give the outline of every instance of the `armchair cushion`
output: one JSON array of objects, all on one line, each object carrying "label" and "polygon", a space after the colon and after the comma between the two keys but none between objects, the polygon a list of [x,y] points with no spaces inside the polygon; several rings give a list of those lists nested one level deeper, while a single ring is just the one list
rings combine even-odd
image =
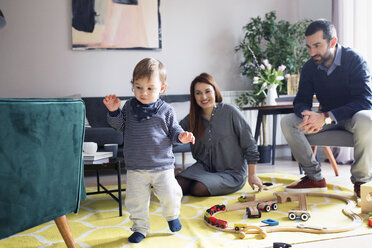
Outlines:
[{"label": "armchair cushion", "polygon": [[85,199],[85,191],[83,174],[82,147],[84,136],[84,128],[85,108],[83,100],[71,99],[0,99],[0,214],[0,239],[57,218],[69,213],[78,211],[80,201]]}]

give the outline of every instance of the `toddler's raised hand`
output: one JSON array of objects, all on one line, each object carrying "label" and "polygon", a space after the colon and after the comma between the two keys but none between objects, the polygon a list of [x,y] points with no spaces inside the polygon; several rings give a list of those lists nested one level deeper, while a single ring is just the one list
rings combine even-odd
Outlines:
[{"label": "toddler's raised hand", "polygon": [[120,106],[120,99],[115,96],[117,95],[107,95],[103,100],[103,102],[107,108],[108,110],[112,112],[117,110]]},{"label": "toddler's raised hand", "polygon": [[182,143],[186,143],[191,142],[193,145],[195,142],[195,138],[191,132],[183,131],[185,132],[180,133],[178,137],[178,138]]}]

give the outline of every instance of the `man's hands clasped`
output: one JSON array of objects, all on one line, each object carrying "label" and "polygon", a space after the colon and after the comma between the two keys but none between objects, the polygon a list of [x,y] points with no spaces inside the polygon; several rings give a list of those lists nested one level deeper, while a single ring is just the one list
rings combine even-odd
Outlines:
[{"label": "man's hands clasped", "polygon": [[306,133],[316,133],[320,131],[325,123],[325,117],[323,113],[319,113],[312,111],[310,111],[306,110],[301,113],[303,116],[303,120],[298,126],[301,130],[301,132]]}]

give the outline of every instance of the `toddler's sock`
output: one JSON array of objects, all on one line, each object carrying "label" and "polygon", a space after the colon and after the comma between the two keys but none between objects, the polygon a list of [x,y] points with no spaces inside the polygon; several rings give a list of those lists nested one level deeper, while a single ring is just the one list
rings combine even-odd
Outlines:
[{"label": "toddler's sock", "polygon": [[169,227],[172,232],[176,232],[181,230],[182,226],[178,218],[170,221],[168,221],[168,223]]},{"label": "toddler's sock", "polygon": [[138,232],[134,232],[128,239],[131,243],[138,243],[142,241],[145,237],[144,235]]}]

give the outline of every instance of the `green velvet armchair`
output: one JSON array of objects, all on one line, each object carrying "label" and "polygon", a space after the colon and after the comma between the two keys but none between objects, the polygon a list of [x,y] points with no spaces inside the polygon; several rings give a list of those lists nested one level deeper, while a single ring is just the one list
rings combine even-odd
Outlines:
[{"label": "green velvet armchair", "polygon": [[66,214],[78,211],[80,202],[86,198],[83,174],[82,145],[84,138],[84,126],[85,106],[82,100],[74,99],[0,99],[0,239],[2,239],[35,226],[54,220],[68,248],[76,246],[67,222]]}]

